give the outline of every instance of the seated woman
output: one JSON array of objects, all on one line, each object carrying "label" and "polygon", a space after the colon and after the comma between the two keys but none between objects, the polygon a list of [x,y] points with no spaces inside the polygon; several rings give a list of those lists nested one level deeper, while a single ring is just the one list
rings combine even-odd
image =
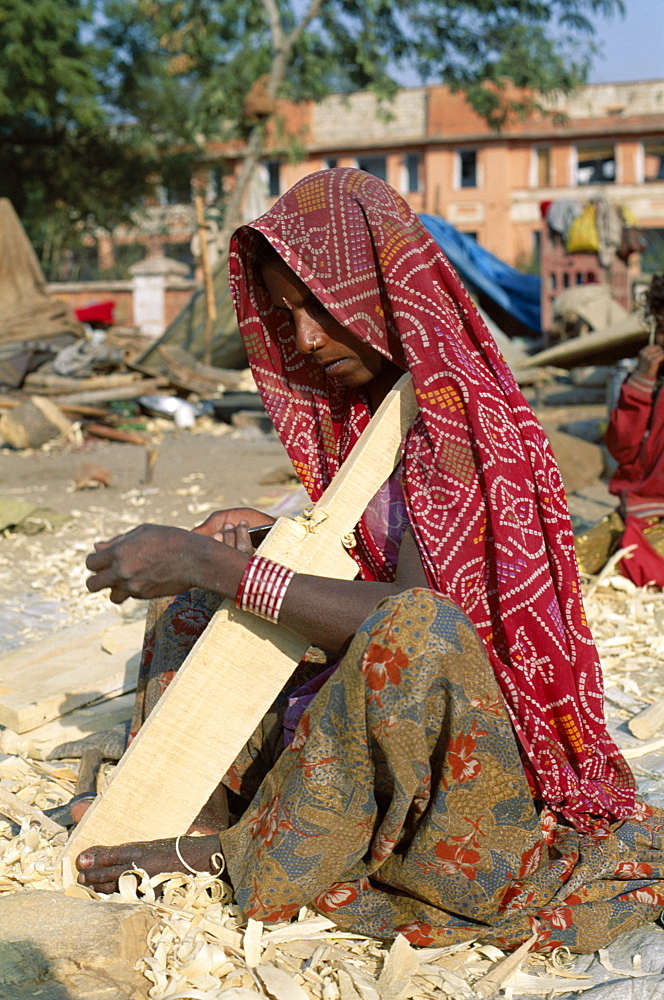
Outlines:
[{"label": "seated woman", "polygon": [[662,368],[664,360],[664,275],[654,275],[646,299],[647,310],[653,324],[652,342],[640,350],[637,368],[623,383],[617,404],[612,413],[605,438],[608,449],[619,464],[609,483],[610,491],[620,497],[620,511],[625,521],[625,529],[620,543],[623,547],[635,545],[631,556],[620,561],[623,573],[639,586],[653,585],[664,588],[664,402]]},{"label": "seated woman", "polygon": [[[133,862],[149,871],[218,870],[213,857],[221,845],[227,877],[244,912],[265,922],[288,919],[307,903],[357,932],[386,939],[402,932],[413,944],[440,945],[474,938],[512,948],[538,930],[540,946],[593,951],[624,931],[656,918],[664,905],[664,858],[661,816],[636,799],[633,775],[606,730],[599,659],[584,617],[571,531],[561,479],[544,435],[452,268],[409,207],[388,185],[359,170],[335,169],[307,176],[265,215],[233,236],[229,273],[240,330],[267,410],[311,498],[320,497],[390,387],[404,370],[412,374],[420,413],[403,444],[401,464],[368,507],[356,531],[357,580],[347,582],[288,572],[252,555],[246,526],[264,523],[265,514],[241,509],[214,514],[196,533],[145,525],[98,547],[88,559],[91,591],[110,587],[112,600],[167,596],[151,612],[136,725],[144,718],[223,596],[257,614],[269,596],[273,617],[333,658],[306,664],[221,782],[228,792],[232,823],[218,833],[180,839],[178,858],[173,840],[87,849],[77,859],[80,881],[107,892]],[[197,825],[201,831],[225,825],[219,798]]]}]

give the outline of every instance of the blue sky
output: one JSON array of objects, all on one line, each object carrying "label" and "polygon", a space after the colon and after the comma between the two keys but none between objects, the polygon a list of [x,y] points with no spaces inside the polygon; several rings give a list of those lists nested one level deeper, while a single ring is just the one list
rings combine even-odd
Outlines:
[{"label": "blue sky", "polygon": [[604,58],[596,57],[589,76],[589,83],[619,82],[654,79],[664,79],[664,0],[625,0],[626,13],[624,18],[616,17],[598,20],[596,39],[603,47]]}]

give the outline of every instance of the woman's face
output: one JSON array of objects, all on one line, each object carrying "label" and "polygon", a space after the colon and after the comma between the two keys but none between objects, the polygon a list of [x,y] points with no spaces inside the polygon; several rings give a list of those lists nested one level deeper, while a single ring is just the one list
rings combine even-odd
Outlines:
[{"label": "woman's face", "polygon": [[392,365],[383,355],[348,332],[324,307],[307,287],[281,259],[275,257],[263,265],[262,272],[263,280],[272,302],[276,309],[289,315],[295,339],[296,348],[301,354],[310,355],[311,361],[319,366],[326,376],[349,388],[358,388],[367,385]]}]

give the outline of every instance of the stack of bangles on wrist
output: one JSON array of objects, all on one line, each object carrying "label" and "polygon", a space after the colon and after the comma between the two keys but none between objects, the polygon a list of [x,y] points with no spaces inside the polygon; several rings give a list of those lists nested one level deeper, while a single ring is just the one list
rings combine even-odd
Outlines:
[{"label": "stack of bangles on wrist", "polygon": [[261,617],[276,623],[279,619],[280,610],[288,587],[294,574],[293,570],[256,554],[250,558],[239,585],[235,599],[237,609],[249,611]]}]

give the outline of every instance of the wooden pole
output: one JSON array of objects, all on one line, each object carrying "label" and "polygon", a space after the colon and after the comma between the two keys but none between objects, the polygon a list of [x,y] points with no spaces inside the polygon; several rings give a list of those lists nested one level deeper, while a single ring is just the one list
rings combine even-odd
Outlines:
[{"label": "wooden pole", "polygon": [[202,195],[196,194],[194,198],[197,226],[200,248],[201,263],[203,275],[206,310],[206,316],[204,332],[204,364],[211,365],[211,350],[212,328],[217,316],[213,274],[210,262],[207,239],[208,233],[204,212],[204,201]]},{"label": "wooden pole", "polygon": [[[236,609],[233,601],[224,601],[118,765],[108,786],[82,819],[65,850],[63,878],[72,877],[68,869],[78,853],[93,844],[113,844],[170,837],[185,832],[220,781],[285,684],[309,645],[306,640],[285,628]],[[410,376],[404,376],[384,401],[336,477],[306,519],[280,518],[258,550],[261,554],[301,572],[341,579],[354,579],[359,569],[342,541],[354,529],[366,506],[394,469],[400,457],[401,443],[418,410]]]}]

